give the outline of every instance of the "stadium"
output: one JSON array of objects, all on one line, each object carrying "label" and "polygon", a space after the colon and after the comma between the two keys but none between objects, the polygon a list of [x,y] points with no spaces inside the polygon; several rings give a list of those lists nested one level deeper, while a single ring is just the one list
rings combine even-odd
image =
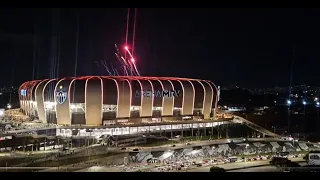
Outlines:
[{"label": "stadium", "polygon": [[[166,77],[115,76],[87,76],[83,77],[79,77],[56,79],[50,79],[30,81],[22,84],[19,89],[19,97],[21,110],[33,119],[38,119],[44,123],[51,123],[61,125],[73,125],[106,126],[120,124],[125,125],[159,123],[168,122],[168,124],[178,121],[188,121],[211,120],[214,118],[218,99],[218,92],[217,88],[211,81],[195,79]],[[179,92],[174,95],[170,95],[170,92]],[[156,95],[159,91],[161,95]]]}]

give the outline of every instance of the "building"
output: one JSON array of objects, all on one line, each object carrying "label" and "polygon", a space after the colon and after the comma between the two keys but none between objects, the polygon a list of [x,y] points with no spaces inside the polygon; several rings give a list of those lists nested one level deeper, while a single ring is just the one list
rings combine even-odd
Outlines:
[{"label": "building", "polygon": [[206,120],[211,119],[215,114],[215,107],[217,107],[217,88],[212,82],[205,80],[165,77],[144,77],[112,76],[88,76],[83,77],[37,80],[23,83],[19,89],[20,106],[22,111],[31,117],[38,119],[45,123],[54,123],[62,125],[82,124],[85,125],[110,125],[120,123],[124,124],[168,122],[205,119]]}]

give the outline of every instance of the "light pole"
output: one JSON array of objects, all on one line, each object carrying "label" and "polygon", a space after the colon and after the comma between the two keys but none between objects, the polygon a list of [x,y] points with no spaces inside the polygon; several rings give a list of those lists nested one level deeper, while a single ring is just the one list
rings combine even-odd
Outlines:
[{"label": "light pole", "polygon": [[304,125],[304,131],[306,127],[306,104],[307,104],[305,100],[303,100],[303,103],[302,101],[304,108],[304,113],[303,117]]},{"label": "light pole", "polygon": [[287,100],[288,110],[288,133],[290,133],[291,120],[290,117],[290,107],[292,103],[291,100]]},{"label": "light pole", "polygon": [[[245,163],[245,169],[247,166],[247,158],[244,159]],[[249,146],[249,144],[245,144],[247,145],[245,147],[247,153],[247,150]]]},{"label": "light pole", "polygon": [[215,146],[212,146],[211,161],[212,164],[212,159],[214,152]]},{"label": "light pole", "polygon": [[319,129],[319,123],[320,125],[319,118],[319,112],[320,102],[317,101],[316,103],[317,113],[317,129]]}]

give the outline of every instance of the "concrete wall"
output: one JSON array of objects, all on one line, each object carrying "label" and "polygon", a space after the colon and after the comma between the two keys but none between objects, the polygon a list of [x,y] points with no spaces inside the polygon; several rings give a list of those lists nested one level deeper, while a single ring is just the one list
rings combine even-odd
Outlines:
[{"label": "concrete wall", "polygon": [[102,122],[102,107],[103,93],[102,95],[103,90],[102,83],[102,79],[100,78],[91,78],[86,80],[85,103],[85,114],[86,124],[89,125],[100,125]]},{"label": "concrete wall", "polygon": [[193,115],[194,106],[195,94],[194,87],[191,81],[178,81],[180,82],[183,89],[182,109],[181,115]]},{"label": "concrete wall", "polygon": [[[162,116],[172,116],[173,114],[174,101],[174,97],[164,97],[162,100]],[[166,80],[159,80],[159,83],[160,81],[162,85],[164,90],[174,90],[174,87],[172,83],[170,82],[172,81]]]},{"label": "concrete wall", "polygon": [[[61,104],[59,103],[56,104],[56,110],[57,124],[64,124],[69,125],[71,124],[71,120],[70,103],[70,88],[71,84],[76,80],[74,79],[63,79],[59,81],[58,82],[55,89],[55,93],[59,92],[57,91],[62,91],[67,93],[67,98],[64,103]],[[55,100],[56,98],[56,93],[55,95]]]},{"label": "concrete wall", "polygon": [[132,98],[131,95],[132,95],[131,90],[130,81],[128,80],[123,80],[115,79],[117,83],[118,89],[118,94],[119,94],[117,106],[117,118],[126,118],[130,117],[130,113],[131,99]]},{"label": "concrete wall", "polygon": [[[141,97],[142,101],[141,105],[140,114],[141,117],[151,117],[152,115],[153,100],[153,96],[152,93],[150,97],[147,97],[142,94]],[[151,81],[147,80],[137,80],[140,82],[142,89],[143,92],[148,91],[154,91],[153,88]]]}]

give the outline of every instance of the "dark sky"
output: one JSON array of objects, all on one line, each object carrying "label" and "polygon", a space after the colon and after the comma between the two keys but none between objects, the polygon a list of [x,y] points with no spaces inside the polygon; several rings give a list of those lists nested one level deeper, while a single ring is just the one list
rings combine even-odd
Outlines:
[{"label": "dark sky", "polygon": [[[255,87],[288,86],[289,82],[291,62],[294,58],[293,75],[293,84],[319,84],[320,44],[319,9],[283,9],[279,8],[253,9],[244,9],[240,8],[230,9],[148,9],[138,8],[135,48],[136,62],[143,76],[171,76],[209,79],[219,85],[236,85],[244,87]],[[116,62],[114,43],[123,47],[125,40],[127,9],[89,9],[0,9],[0,57],[1,61],[0,72],[0,85],[10,85],[12,69],[14,69],[14,84],[19,84],[24,81],[31,80],[33,76],[33,59],[35,53],[36,65],[35,78],[39,79],[70,76],[74,76],[76,47],[77,13],[79,17],[79,41],[77,75],[109,75],[101,66],[96,64],[102,60],[111,63]],[[134,13],[132,13],[128,39],[132,39]],[[34,32],[36,32],[36,46],[34,46]],[[54,70],[53,66],[59,66],[58,70]],[[59,56],[59,65],[55,65],[57,61]],[[58,43],[60,38],[60,49]]]}]

